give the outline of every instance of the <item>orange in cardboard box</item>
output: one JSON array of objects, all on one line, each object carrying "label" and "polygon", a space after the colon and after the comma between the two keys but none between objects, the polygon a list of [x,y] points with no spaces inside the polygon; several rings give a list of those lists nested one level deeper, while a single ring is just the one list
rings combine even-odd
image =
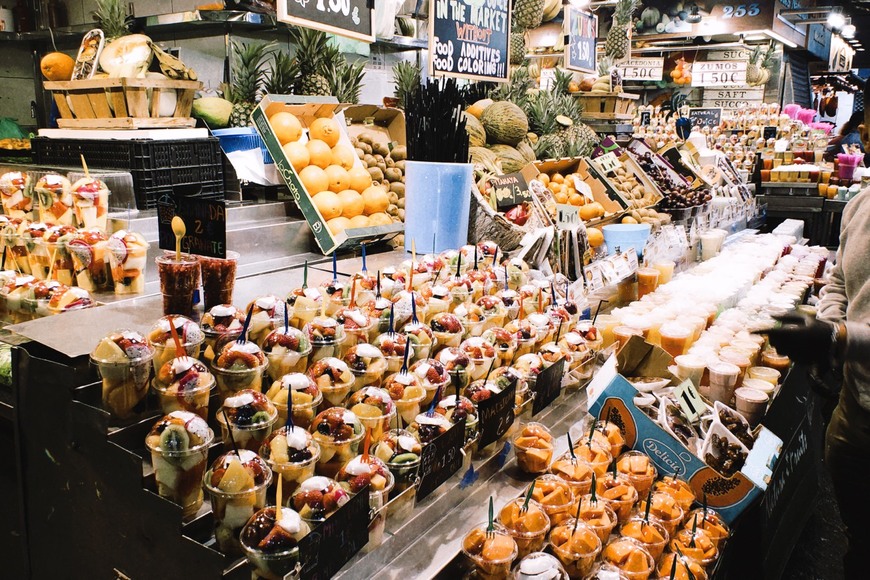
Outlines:
[{"label": "orange in cardboard box", "polygon": [[269,120],[276,137],[282,146],[288,143],[298,141],[302,135],[302,125],[296,116],[291,113],[284,111],[280,111],[271,116]]},{"label": "orange in cardboard box", "polygon": [[342,208],[341,213],[342,217],[351,218],[362,215],[365,208],[363,197],[358,193],[350,189],[346,189],[337,194]]},{"label": "orange in cardboard box", "polygon": [[339,141],[341,134],[339,126],[334,118],[326,117],[319,117],[312,122],[309,127],[309,135],[312,140],[320,140],[327,144],[330,148],[334,147]]},{"label": "orange in cardboard box", "polygon": [[375,186],[369,186],[362,191],[362,197],[365,207],[365,214],[369,215],[386,212],[389,205],[389,196],[383,188]]},{"label": "orange in cardboard box", "polygon": [[357,158],[352,148],[348,145],[341,143],[339,143],[332,148],[332,163],[340,166],[349,172],[354,166]]},{"label": "orange in cardboard box", "polygon": [[296,171],[299,172],[310,164],[310,155],[307,148],[304,144],[297,142],[291,142],[284,145],[282,149],[288,160]]},{"label": "orange in cardboard box", "polygon": [[323,191],[313,196],[312,201],[322,215],[324,220],[328,221],[341,215],[342,211],[342,205],[341,200],[337,194],[329,191]]},{"label": "orange in cardboard box", "polygon": [[324,170],[329,181],[329,190],[338,193],[349,189],[350,185],[350,179],[347,171],[339,165],[329,165]]},{"label": "orange in cardboard box", "polygon": [[372,178],[370,173],[364,168],[360,166],[353,166],[348,172],[350,180],[350,188],[360,193],[364,193],[366,189],[372,186]]},{"label": "orange in cardboard box", "polygon": [[329,181],[328,177],[323,169],[316,165],[308,165],[299,172],[299,179],[310,195],[314,196],[319,193],[328,190],[329,186]]}]

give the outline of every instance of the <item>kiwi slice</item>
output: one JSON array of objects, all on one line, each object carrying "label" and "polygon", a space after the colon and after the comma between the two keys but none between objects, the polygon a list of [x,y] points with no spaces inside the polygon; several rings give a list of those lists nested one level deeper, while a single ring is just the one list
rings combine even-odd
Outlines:
[{"label": "kiwi slice", "polygon": [[251,418],[250,425],[255,425],[268,422],[271,418],[268,412],[264,411],[257,411]]},{"label": "kiwi slice", "polygon": [[419,460],[419,456],[414,453],[402,453],[393,457],[390,461],[390,463],[397,464],[407,463],[411,463]]},{"label": "kiwi slice", "polygon": [[169,424],[160,435],[160,446],[163,451],[177,452],[189,450],[190,441],[189,436],[183,425]]}]

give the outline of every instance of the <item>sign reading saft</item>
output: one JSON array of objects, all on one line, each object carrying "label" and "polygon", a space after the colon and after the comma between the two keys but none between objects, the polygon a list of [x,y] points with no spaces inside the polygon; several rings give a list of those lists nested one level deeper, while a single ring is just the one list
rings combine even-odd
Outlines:
[{"label": "sign reading saft", "polygon": [[276,8],[277,20],[330,33],[368,42],[374,42],[373,21],[373,11],[369,6],[368,0],[277,0]]},{"label": "sign reading saft", "polygon": [[508,61],[510,30],[510,0],[431,0],[429,23],[429,71],[431,76],[444,75],[474,80],[502,82],[508,80],[509,70]]}]

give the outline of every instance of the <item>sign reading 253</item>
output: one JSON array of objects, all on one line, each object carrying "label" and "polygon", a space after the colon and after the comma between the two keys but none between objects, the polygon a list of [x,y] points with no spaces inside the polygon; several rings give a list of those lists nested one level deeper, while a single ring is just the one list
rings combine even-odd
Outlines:
[{"label": "sign reading 253", "polygon": [[731,5],[726,5],[722,6],[722,18],[741,18],[747,16],[752,17],[760,15],[760,7],[759,3],[751,3],[749,4],[740,4],[735,6]]}]

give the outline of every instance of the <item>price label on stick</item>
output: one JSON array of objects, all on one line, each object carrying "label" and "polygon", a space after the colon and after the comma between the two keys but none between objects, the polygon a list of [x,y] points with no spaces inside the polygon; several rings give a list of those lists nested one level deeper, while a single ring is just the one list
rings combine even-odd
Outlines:
[{"label": "price label on stick", "polygon": [[506,433],[513,423],[515,416],[514,409],[515,403],[516,383],[478,403],[479,427],[480,435],[479,448],[483,448],[499,439]]},{"label": "price label on stick", "polygon": [[694,385],[690,380],[686,380],[679,385],[673,392],[685,416],[692,422],[696,422],[706,408],[706,406]]},{"label": "price label on stick", "polygon": [[490,178],[489,184],[494,190],[498,209],[505,210],[524,202],[530,202],[532,198],[528,184],[524,176],[520,173],[511,173]]},{"label": "price label on stick", "polygon": [[568,204],[556,204],[557,222],[557,228],[563,230],[572,229],[578,227],[581,221],[579,215],[579,208],[580,207]]},{"label": "price label on stick", "polygon": [[465,439],[465,419],[462,419],[445,432],[423,447],[419,474],[420,480],[417,495],[418,501],[422,500],[459,470],[463,461],[462,449]]},{"label": "price label on stick", "polygon": [[622,164],[614,152],[609,152],[593,159],[595,161],[604,173],[608,174],[622,167]]}]

